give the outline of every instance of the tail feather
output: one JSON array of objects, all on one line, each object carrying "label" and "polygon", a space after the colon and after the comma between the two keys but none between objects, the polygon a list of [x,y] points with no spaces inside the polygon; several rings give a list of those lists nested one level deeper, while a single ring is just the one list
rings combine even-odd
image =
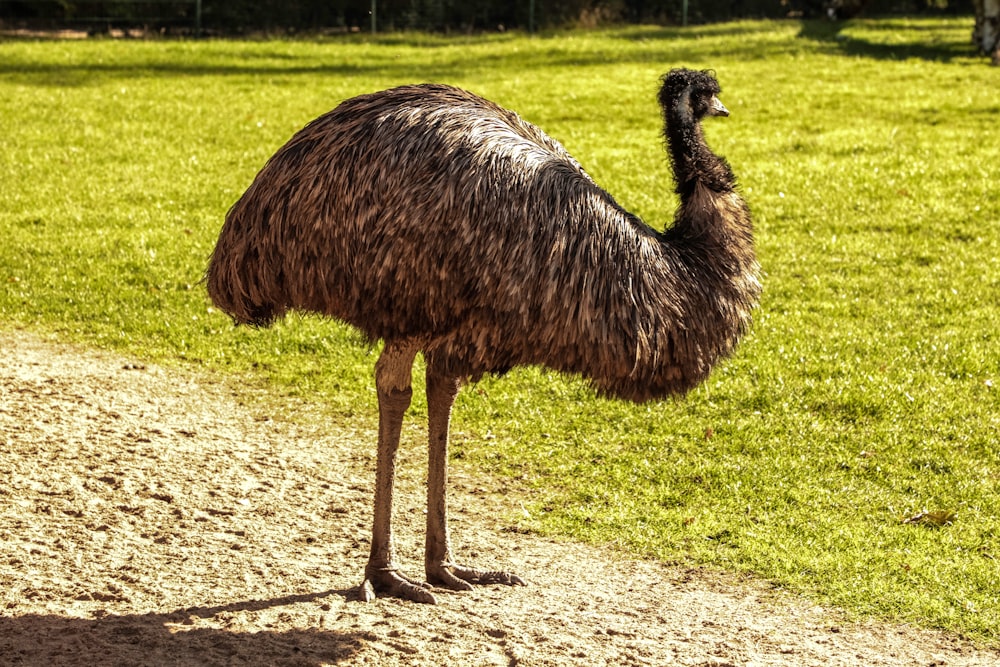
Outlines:
[{"label": "tail feather", "polygon": [[239,264],[232,255],[224,255],[225,243],[220,243],[216,248],[209,263],[205,278],[208,295],[215,306],[230,316],[236,325],[247,325],[259,328],[266,328],[285,315],[285,308],[280,307],[261,293],[260,289],[247,281],[243,271],[234,270]]}]

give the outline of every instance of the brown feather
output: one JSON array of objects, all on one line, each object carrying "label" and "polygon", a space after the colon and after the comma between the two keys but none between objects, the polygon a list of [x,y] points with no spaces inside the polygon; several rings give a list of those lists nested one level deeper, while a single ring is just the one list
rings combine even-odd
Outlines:
[{"label": "brown feather", "polygon": [[[290,310],[313,311],[348,322],[372,340],[419,339],[425,353],[451,375],[476,378],[520,365],[541,365],[588,378],[601,393],[641,401],[686,391],[705,378],[716,361],[730,352],[747,327],[760,291],[749,210],[733,189],[730,170],[728,187],[697,181],[683,197],[674,225],[660,234],[620,207],[556,141],[514,113],[470,93],[452,87],[428,84],[402,87],[350,99],[305,127],[273,156],[229,212],[208,268],[207,285],[212,300],[239,323],[266,325]],[[667,112],[667,136],[675,161],[687,148],[674,146]]]}]

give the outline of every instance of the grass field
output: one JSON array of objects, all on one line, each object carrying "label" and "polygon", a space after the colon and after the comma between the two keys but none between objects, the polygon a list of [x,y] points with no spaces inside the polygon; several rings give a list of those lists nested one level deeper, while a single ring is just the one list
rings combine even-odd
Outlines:
[{"label": "grass field", "polygon": [[[846,23],[748,22],[686,29],[632,28],[538,36],[508,35],[449,39],[415,35],[284,41],[0,41],[0,326],[26,328],[167,363],[183,363],[260,381],[280,396],[296,392],[326,405],[332,422],[374,423],[373,352],[341,325],[298,315],[266,332],[237,329],[211,308],[199,280],[226,211],[267,159],[293,132],[346,97],[405,82],[435,80],[464,86],[517,110],[560,140],[619,201],[658,228],[669,222],[675,202],[663,152],[655,96],[658,76],[674,65],[716,69],[732,117],[707,122],[708,141],[732,163],[755,215],[766,290],[753,331],[735,355],[685,400],[638,406],[597,399],[583,382],[530,368],[464,390],[454,419],[454,463],[510,478],[525,507],[522,528],[598,542],[672,562],[705,564],[754,573],[857,613],[952,629],[996,646],[1000,641],[1000,216],[997,72],[972,51],[971,19],[869,20]],[[426,408],[418,398],[411,418],[420,425]],[[417,433],[404,446],[421,447]]]}]

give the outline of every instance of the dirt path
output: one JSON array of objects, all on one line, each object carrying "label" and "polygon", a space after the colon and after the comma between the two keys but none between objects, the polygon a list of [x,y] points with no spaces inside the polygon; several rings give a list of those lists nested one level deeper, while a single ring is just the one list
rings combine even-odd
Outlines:
[{"label": "dirt path", "polygon": [[[373,433],[332,431],[317,419],[297,425],[263,414],[243,394],[207,377],[146,366],[109,354],[75,349],[16,332],[0,332],[0,665],[571,665],[996,665],[1000,657],[941,634],[897,626],[847,624],[836,615],[754,581],[627,560],[609,551],[505,531],[502,493],[460,473],[453,478],[454,535],[459,552],[488,569],[506,567],[527,577],[531,585],[521,588],[492,587],[463,594],[442,593],[436,608],[383,599],[367,605],[353,599],[368,549]],[[420,573],[423,517],[419,452],[404,464],[398,519],[401,557]]]}]

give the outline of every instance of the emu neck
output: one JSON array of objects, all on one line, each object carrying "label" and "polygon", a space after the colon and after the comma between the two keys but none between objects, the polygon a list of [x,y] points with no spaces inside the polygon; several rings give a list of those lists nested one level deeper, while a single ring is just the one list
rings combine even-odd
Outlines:
[{"label": "emu neck", "polygon": [[673,167],[676,184],[676,190],[684,203],[693,192],[697,183],[721,194],[733,191],[734,177],[726,161],[713,153],[705,142],[700,123],[691,116],[690,111],[685,110],[671,109],[666,118],[666,137]]},{"label": "emu neck", "polygon": [[732,286],[725,281],[742,280],[739,276],[756,275],[757,269],[750,214],[745,202],[735,190],[735,178],[727,162],[711,151],[705,142],[700,123],[694,119],[686,105],[669,108],[666,118],[666,136],[676,182],[676,189],[681,201],[672,226],[665,231],[665,237],[672,248],[689,265],[723,279],[719,289],[728,289]]}]

